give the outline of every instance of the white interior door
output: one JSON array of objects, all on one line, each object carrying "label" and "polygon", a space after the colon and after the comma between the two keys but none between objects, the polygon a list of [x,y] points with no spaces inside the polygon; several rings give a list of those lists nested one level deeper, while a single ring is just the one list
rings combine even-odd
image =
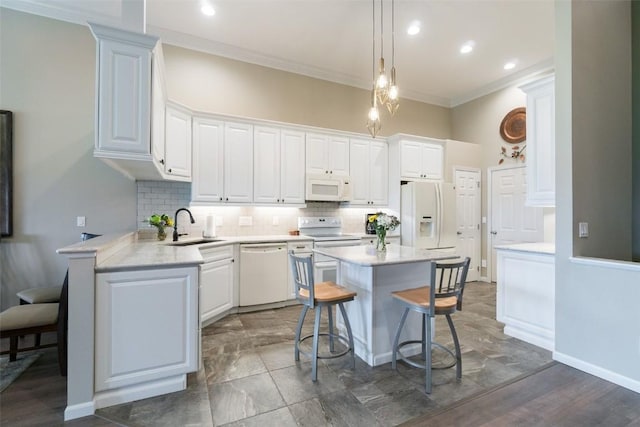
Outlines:
[{"label": "white interior door", "polygon": [[480,229],[481,211],[481,190],[480,188],[481,176],[480,170],[459,169],[455,168],[454,172],[456,203],[456,229],[457,241],[456,246],[458,254],[463,257],[469,256],[471,261],[467,278],[468,282],[478,280],[480,276],[481,254],[481,233]]},{"label": "white interior door", "polygon": [[539,242],[544,241],[543,208],[525,206],[526,194],[527,187],[525,166],[518,167],[490,170],[491,193],[489,197],[490,203],[489,251],[491,270],[491,281],[496,281],[496,255],[494,247],[498,245],[531,242]]}]

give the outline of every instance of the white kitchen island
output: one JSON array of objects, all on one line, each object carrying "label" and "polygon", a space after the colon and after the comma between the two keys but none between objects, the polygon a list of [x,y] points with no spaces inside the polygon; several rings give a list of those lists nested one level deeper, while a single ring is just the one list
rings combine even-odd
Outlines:
[{"label": "white kitchen island", "polygon": [[496,319],[505,324],[504,333],[548,350],[553,351],[555,346],[555,250],[553,243],[526,243],[496,246],[497,254],[497,282]]},{"label": "white kitchen island", "polygon": [[[395,301],[390,294],[394,291],[428,285],[433,261],[456,258],[454,255],[403,246],[391,246],[385,252],[379,252],[372,246],[357,246],[314,249],[314,252],[339,260],[337,279],[339,284],[357,292],[356,298],[345,305],[353,331],[355,354],[371,366],[377,366],[391,361],[393,340],[402,312],[402,306]],[[421,333],[421,316],[411,314],[407,319],[407,323],[403,329],[402,342],[410,333],[414,338]],[[420,345],[409,347],[402,351],[408,355],[420,352]],[[338,325],[343,330],[342,318],[338,317]]]}]

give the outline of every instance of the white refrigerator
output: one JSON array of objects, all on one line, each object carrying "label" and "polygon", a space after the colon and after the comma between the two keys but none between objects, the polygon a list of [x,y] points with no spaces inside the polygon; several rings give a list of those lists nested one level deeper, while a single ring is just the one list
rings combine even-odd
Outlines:
[{"label": "white refrigerator", "polygon": [[456,230],[456,201],[454,185],[450,183],[410,182],[401,186],[401,239],[402,245],[428,249],[434,249],[455,248],[457,239]]}]

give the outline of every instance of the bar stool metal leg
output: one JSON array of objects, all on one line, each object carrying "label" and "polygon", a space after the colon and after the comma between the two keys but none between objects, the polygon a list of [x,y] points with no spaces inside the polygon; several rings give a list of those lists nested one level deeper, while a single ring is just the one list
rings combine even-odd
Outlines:
[{"label": "bar stool metal leg", "polygon": [[351,369],[355,369],[355,354],[354,341],[351,327],[350,322],[345,309],[343,303],[339,303],[338,305],[340,309],[347,331],[349,343],[349,346],[351,354]]},{"label": "bar stool metal leg", "polygon": [[398,326],[396,334],[394,340],[392,350],[392,369],[396,369],[397,365],[397,355],[399,340],[406,318],[409,312],[409,308],[405,308]]},{"label": "bar stool metal leg", "polygon": [[327,305],[328,319],[329,335],[329,349],[331,353],[335,353],[334,344],[334,331],[333,316],[332,307],[331,305]]},{"label": "bar stool metal leg", "polygon": [[318,349],[319,334],[320,326],[321,311],[321,306],[317,305],[315,309],[315,314],[314,333],[313,337],[312,358],[312,380],[313,382],[317,381],[317,371]]},{"label": "bar stool metal leg", "polygon": [[454,342],[455,349],[456,365],[456,377],[459,381],[461,378],[461,353],[460,346],[458,338],[451,316],[447,313],[446,318],[449,326]]},{"label": "bar stool metal leg", "polygon": [[425,385],[426,393],[430,394],[432,390],[432,357],[431,346],[432,334],[430,325],[424,328],[423,342],[427,343],[426,347],[425,360]]},{"label": "bar stool metal leg", "polygon": [[299,347],[301,332],[302,327],[308,310],[308,306],[304,305],[300,314],[297,326],[294,347],[294,355],[295,361],[299,361],[299,354],[300,352]]}]

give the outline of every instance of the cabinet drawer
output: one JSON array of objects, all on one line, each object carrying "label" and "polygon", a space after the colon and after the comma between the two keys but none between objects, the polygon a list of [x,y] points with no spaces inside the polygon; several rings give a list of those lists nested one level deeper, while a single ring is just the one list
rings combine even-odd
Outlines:
[{"label": "cabinet drawer", "polygon": [[211,248],[206,248],[200,249],[201,254],[205,262],[209,262],[219,260],[230,258],[233,258],[233,245],[225,245],[227,246]]},{"label": "cabinet drawer", "polygon": [[302,241],[298,242],[288,242],[287,247],[287,251],[292,250],[295,252],[311,252],[313,248],[313,242],[311,241]]}]

